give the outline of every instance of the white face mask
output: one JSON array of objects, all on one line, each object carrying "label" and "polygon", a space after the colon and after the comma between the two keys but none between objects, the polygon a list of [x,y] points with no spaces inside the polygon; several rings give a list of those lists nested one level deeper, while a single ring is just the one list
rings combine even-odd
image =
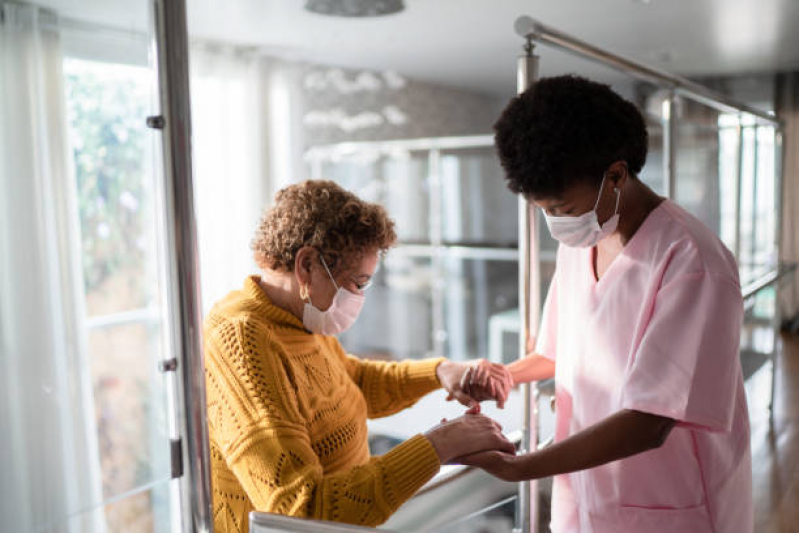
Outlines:
[{"label": "white face mask", "polygon": [[616,195],[616,203],[614,214],[603,225],[599,224],[596,211],[601,198],[606,175],[604,174],[600,187],[600,191],[593,210],[579,216],[551,216],[544,213],[547,225],[554,239],[569,247],[592,247],[616,230],[619,222],[618,210],[619,206],[620,192],[618,188],[613,188]]},{"label": "white face mask", "polygon": [[326,311],[321,311],[312,304],[309,295],[303,311],[303,324],[305,328],[313,333],[325,335],[337,335],[349,329],[357,319],[364,304],[364,296],[353,293],[337,285],[323,258],[320,256],[321,261],[327,273],[337,290],[331,305]]}]

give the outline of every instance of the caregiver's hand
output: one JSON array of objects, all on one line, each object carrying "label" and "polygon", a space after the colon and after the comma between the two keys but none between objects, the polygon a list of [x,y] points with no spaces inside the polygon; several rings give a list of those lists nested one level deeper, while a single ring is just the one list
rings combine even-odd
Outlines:
[{"label": "caregiver's hand", "polygon": [[456,458],[489,450],[500,450],[509,454],[515,453],[515,446],[503,436],[501,432],[502,428],[496,421],[483,415],[475,414],[468,414],[449,421],[445,419],[438,425],[428,431],[425,435],[433,446],[442,465]]},{"label": "caregiver's hand", "polygon": [[513,384],[509,371],[502,365],[490,362],[484,359],[480,359],[462,363],[444,361],[437,368],[437,375],[444,389],[449,393],[447,400],[456,400],[470,408],[470,413],[479,413],[479,402],[491,399],[496,400],[498,407],[503,408]]},{"label": "caregiver's hand", "polygon": [[480,452],[456,458],[452,462],[478,467],[500,479],[507,481],[519,481],[521,478],[517,475],[518,469],[513,466],[517,459],[516,455],[502,451],[492,451]]}]

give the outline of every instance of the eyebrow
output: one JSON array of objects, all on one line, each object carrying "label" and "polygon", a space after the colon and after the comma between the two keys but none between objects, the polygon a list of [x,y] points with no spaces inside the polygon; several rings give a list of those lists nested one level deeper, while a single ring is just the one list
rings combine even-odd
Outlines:
[{"label": "eyebrow", "polygon": [[569,203],[568,201],[561,201],[563,202],[553,205],[549,206],[545,208],[541,206],[541,209],[546,210],[557,209],[561,208]]}]

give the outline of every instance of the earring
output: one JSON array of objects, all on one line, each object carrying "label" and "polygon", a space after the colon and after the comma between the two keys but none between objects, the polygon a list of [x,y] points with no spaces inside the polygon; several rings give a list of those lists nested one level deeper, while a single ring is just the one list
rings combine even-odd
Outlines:
[{"label": "earring", "polygon": [[306,301],[304,300],[309,299],[309,290],[308,285],[302,285],[300,288],[300,296],[301,300]]}]

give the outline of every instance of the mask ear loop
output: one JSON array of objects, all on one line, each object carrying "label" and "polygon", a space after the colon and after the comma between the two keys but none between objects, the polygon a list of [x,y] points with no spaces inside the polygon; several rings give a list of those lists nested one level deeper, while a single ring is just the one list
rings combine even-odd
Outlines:
[{"label": "mask ear loop", "polygon": [[600,185],[600,189],[596,200],[595,205],[592,211],[596,211],[598,207],[601,198],[605,180],[607,175],[607,171],[603,173],[603,177]]},{"label": "mask ear loop", "polygon": [[618,214],[618,211],[620,199],[620,190],[618,187],[614,187],[614,191],[616,195],[616,203],[614,211],[614,215]]},{"label": "mask ear loop", "polygon": [[329,269],[326,263],[322,254],[320,253],[319,257],[321,262],[327,273],[334,285],[337,291],[339,290],[339,286],[338,286]]},{"label": "mask ear loop", "polygon": [[[602,181],[601,181],[599,194],[595,203],[593,210],[594,212],[598,207],[599,201],[600,201],[605,180],[607,175],[607,170],[603,175]],[[616,195],[616,202],[614,211],[614,215],[618,214],[618,210],[620,199],[620,190],[618,187],[614,187],[614,192]]]}]

